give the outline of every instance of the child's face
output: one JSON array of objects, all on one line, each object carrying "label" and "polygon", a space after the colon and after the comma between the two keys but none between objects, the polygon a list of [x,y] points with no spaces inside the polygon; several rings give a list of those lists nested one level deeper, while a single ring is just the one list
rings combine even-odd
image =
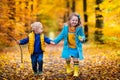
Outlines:
[{"label": "child's face", "polygon": [[43,27],[41,26],[37,28],[36,32],[38,33],[42,33],[43,31]]},{"label": "child's face", "polygon": [[78,17],[76,16],[72,16],[70,20],[70,25],[72,26],[76,26],[78,23]]},{"label": "child's face", "polygon": [[37,33],[41,34],[43,32],[43,28],[41,24],[40,26],[36,26],[34,29],[35,33],[39,34]]}]

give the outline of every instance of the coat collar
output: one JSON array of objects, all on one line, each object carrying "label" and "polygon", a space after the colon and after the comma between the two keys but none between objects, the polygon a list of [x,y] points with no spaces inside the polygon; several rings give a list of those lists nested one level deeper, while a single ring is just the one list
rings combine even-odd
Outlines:
[{"label": "coat collar", "polygon": [[[76,35],[79,31],[80,27],[77,27],[76,30],[75,34],[76,32]],[[68,25],[64,25],[67,26],[65,28],[68,28],[66,29],[67,31],[64,31],[67,32],[68,35],[68,29],[69,26]]]}]

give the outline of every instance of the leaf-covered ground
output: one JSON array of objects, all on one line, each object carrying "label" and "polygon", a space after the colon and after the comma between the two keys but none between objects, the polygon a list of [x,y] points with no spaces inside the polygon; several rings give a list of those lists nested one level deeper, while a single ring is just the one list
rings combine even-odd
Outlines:
[{"label": "leaf-covered ground", "polygon": [[[31,66],[30,56],[26,47],[27,46],[22,46],[23,58],[24,63],[21,63],[21,61],[19,48],[17,45],[16,47],[7,49],[8,50],[0,54],[0,80],[120,80],[120,50],[119,48],[115,48],[111,46],[101,45],[89,44],[87,43],[83,45],[83,49],[85,58],[84,60],[79,62],[79,77],[73,77],[71,73],[71,75],[67,75],[65,71],[65,61],[60,56],[62,48],[62,43],[60,44],[55,46],[49,45],[47,46],[46,51],[44,54],[44,68],[43,75],[34,75],[32,71]],[[73,68],[73,61],[71,64],[72,70]]]}]

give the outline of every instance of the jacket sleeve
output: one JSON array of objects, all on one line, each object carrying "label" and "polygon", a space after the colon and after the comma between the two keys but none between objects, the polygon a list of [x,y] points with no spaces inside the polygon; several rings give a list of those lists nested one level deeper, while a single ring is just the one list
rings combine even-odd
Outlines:
[{"label": "jacket sleeve", "polygon": [[20,40],[20,44],[23,45],[27,43],[28,43],[29,39],[28,36],[27,38]]},{"label": "jacket sleeve", "polygon": [[50,44],[50,40],[51,41],[48,37],[44,36],[44,39],[46,43]]},{"label": "jacket sleeve", "polygon": [[56,45],[57,44],[64,38],[65,34],[65,26],[64,26],[61,32],[53,41],[53,43],[54,41]]},{"label": "jacket sleeve", "polygon": [[80,27],[79,32],[79,33],[83,40],[84,43],[85,40],[85,36],[84,31],[82,27]]}]

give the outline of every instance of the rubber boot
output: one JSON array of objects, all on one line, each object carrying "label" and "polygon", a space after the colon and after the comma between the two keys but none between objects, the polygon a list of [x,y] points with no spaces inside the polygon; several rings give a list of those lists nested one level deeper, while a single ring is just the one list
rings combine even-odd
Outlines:
[{"label": "rubber boot", "polygon": [[70,71],[72,71],[70,66],[70,62],[65,62],[67,63],[66,66],[66,73],[68,74],[72,72]]},{"label": "rubber boot", "polygon": [[79,68],[78,64],[76,64],[78,65],[74,64],[74,75],[72,76],[78,77],[79,75]]}]

